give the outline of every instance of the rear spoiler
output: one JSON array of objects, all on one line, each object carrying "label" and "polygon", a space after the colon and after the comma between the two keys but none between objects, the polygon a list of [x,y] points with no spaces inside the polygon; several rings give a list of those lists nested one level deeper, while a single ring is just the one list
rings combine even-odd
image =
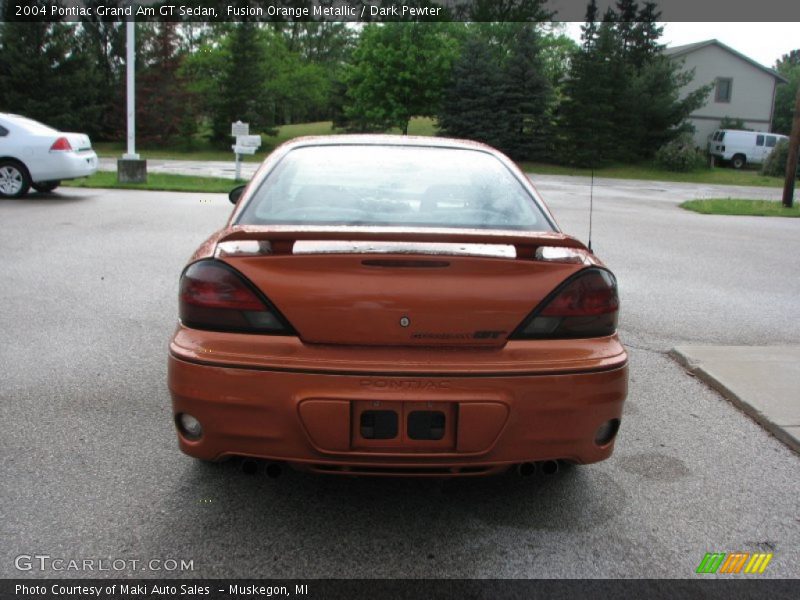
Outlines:
[{"label": "rear spoiler", "polygon": [[296,241],[418,242],[509,245],[515,247],[517,258],[534,258],[537,249],[541,247],[570,248],[589,252],[586,246],[574,237],[559,232],[534,232],[507,230],[464,229],[448,228],[420,228],[412,229],[392,227],[326,226],[307,226],[285,225],[259,226],[246,225],[233,227],[217,239],[217,243],[250,241],[269,242],[274,254],[291,254]]}]

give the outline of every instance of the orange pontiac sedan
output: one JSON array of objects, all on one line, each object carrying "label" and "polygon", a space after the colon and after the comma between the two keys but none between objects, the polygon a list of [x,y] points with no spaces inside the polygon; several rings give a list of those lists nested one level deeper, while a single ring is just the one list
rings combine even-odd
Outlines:
[{"label": "orange pontiac sedan", "polygon": [[557,471],[559,461],[590,464],[611,456],[627,391],[627,355],[615,332],[619,305],[615,276],[578,240],[563,233],[527,178],[509,159],[488,146],[452,139],[387,136],[334,136],[299,139],[279,147],[267,158],[246,188],[230,194],[236,205],[227,224],[199,247],[180,276],[180,321],[169,348],[169,384],[180,449],[192,457],[213,461],[233,456],[257,458],[313,472],[358,475],[471,476],[497,473],[515,466],[524,474]]}]

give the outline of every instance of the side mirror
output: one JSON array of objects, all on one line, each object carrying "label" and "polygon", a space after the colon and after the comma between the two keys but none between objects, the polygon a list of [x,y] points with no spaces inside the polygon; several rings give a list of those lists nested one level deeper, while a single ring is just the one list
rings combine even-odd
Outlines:
[{"label": "side mirror", "polygon": [[241,185],[232,189],[228,194],[230,202],[235,205],[240,198],[246,186],[245,185]]}]

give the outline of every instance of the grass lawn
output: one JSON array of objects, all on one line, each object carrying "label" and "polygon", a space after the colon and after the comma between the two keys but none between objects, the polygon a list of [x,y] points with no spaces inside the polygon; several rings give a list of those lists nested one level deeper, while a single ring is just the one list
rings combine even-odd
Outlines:
[{"label": "grass lawn", "polygon": [[[684,173],[667,171],[651,164],[640,164],[636,165],[616,165],[594,169],[595,177],[694,183],[764,187],[783,187],[783,178],[760,175],[759,171],[746,169],[738,171],[728,167],[704,168],[692,172]],[[536,174],[570,175],[591,176],[591,169],[583,168],[524,162],[519,165],[526,172]]]},{"label": "grass lawn", "polygon": [[[256,154],[243,156],[244,162],[260,162],[277,146],[289,140],[302,136],[319,136],[330,135],[341,132],[334,130],[331,121],[282,125],[275,136],[262,136],[262,145]],[[222,150],[203,140],[195,140],[191,149],[181,148],[149,148],[145,146],[137,149],[144,159],[164,159],[214,161],[234,161],[233,151]],[[432,136],[436,134],[435,120],[428,118],[418,117],[412,119],[409,125],[409,135]],[[121,142],[114,143],[103,142],[94,144],[94,149],[100,157],[119,158],[125,151],[125,143]],[[389,133],[400,134],[399,129]]]},{"label": "grass lawn", "polygon": [[77,187],[118,189],[132,189],[170,191],[193,192],[226,193],[238,185],[231,179],[207,177],[200,177],[170,174],[152,173],[148,174],[148,181],[144,184],[121,184],[117,182],[117,174],[113,172],[98,171],[95,175],[85,178],[69,180],[62,182],[62,186]]},{"label": "grass lawn", "polygon": [[[170,191],[227,193],[237,185],[232,179],[157,173],[149,173],[147,184],[121,184],[117,182],[117,176],[115,172],[98,171],[94,176],[62,182],[62,186],[95,188],[157,190]],[[800,216],[797,204],[793,209],[783,209],[778,202],[734,199],[721,199],[695,200],[684,202],[681,207],[705,214],[755,215],[764,216]],[[560,167],[551,167],[550,173],[584,175],[581,169],[578,173],[564,171]],[[617,167],[631,173],[636,173],[636,167]],[[546,172],[538,167],[525,170],[536,173]],[[608,176],[603,171],[597,170],[595,176]],[[639,179],[630,175],[627,179]],[[735,175],[743,175],[740,171]],[[639,169],[643,173],[647,171]]]},{"label": "grass lawn", "polygon": [[[595,177],[626,179],[766,187],[782,187],[783,178],[764,176],[754,170],[744,169],[739,171],[727,167],[705,168],[689,173],[681,173],[666,171],[651,163],[644,163],[635,165],[616,165],[595,169]],[[334,130],[331,121],[283,125],[274,136],[262,136],[262,146],[257,154],[243,156],[244,162],[261,162],[275,147],[288,140],[301,136],[330,135],[340,131]],[[192,149],[172,148],[139,148],[141,155],[148,159],[165,159],[234,162],[233,153],[213,146],[203,139],[196,139]],[[576,176],[590,176],[590,169],[529,162],[519,164],[524,171],[536,174],[547,174]],[[437,134],[436,121],[430,118],[417,117],[410,120],[409,135],[432,136]],[[124,152],[124,143],[95,143],[95,150],[101,157],[120,157]],[[399,129],[389,133],[400,134]]]},{"label": "grass lawn", "polygon": [[[206,142],[196,142],[191,149],[173,148],[157,148],[137,147],[137,151],[143,159],[163,159],[209,161],[234,161],[234,156],[232,152],[227,152],[213,147]],[[125,144],[113,142],[101,142],[92,144],[98,156],[105,158],[120,158],[125,152]],[[261,151],[253,155],[245,155],[241,158],[245,162],[261,162],[269,152]]]},{"label": "grass lawn", "polygon": [[724,198],[693,200],[684,202],[680,205],[682,208],[703,214],[751,216],[787,217],[800,217],[800,206],[796,202],[792,208],[784,208],[780,201],[757,200]]}]

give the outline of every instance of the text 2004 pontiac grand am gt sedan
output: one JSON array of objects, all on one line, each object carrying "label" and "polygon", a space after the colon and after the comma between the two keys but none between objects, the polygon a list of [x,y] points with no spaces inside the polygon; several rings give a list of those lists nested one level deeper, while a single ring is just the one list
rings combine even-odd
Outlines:
[{"label": "text 2004 pontiac grand am gt sedan", "polygon": [[196,250],[180,279],[180,321],[169,348],[169,383],[180,448],[193,457],[212,461],[235,455],[260,458],[319,473],[437,476],[482,475],[538,463],[552,471],[560,461],[591,464],[611,455],[627,390],[627,355],[615,332],[619,305],[615,277],[581,242],[563,233],[529,181],[506,157],[486,146],[458,140],[377,136],[333,136],[295,140],[272,152],[242,194],[227,224]]}]

